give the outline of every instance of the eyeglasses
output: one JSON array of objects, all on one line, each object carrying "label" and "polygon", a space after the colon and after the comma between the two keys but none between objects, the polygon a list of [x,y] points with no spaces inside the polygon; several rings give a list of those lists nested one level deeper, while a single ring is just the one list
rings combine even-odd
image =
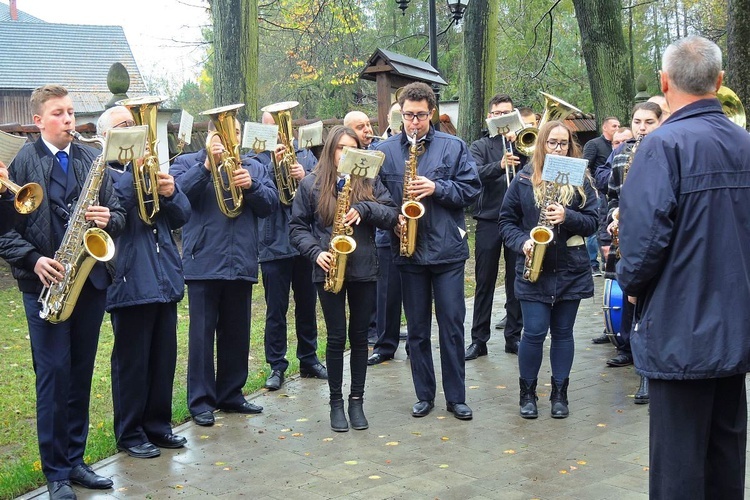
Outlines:
[{"label": "eyeglasses", "polygon": [[561,150],[567,150],[569,146],[569,142],[565,141],[560,142],[553,140],[547,140],[546,143],[549,149],[552,150],[556,150],[559,146]]},{"label": "eyeglasses", "polygon": [[118,128],[131,127],[135,126],[135,122],[132,120],[125,120],[113,126],[113,128]]},{"label": "eyeglasses", "polygon": [[506,115],[512,113],[512,111],[490,111],[489,114],[492,117],[497,117]]},{"label": "eyeglasses", "polygon": [[426,120],[430,115],[430,113],[426,112],[413,113],[409,112],[403,112],[402,115],[403,119],[410,122],[414,120],[414,118],[418,118],[416,119],[421,122]]}]

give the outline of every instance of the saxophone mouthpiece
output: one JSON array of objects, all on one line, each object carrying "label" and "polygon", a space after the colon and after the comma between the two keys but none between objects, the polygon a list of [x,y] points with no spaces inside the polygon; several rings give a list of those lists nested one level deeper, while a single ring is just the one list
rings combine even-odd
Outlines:
[{"label": "saxophone mouthpiece", "polygon": [[76,139],[79,140],[81,139],[81,135],[76,130],[72,129],[73,130],[68,130],[67,133]]}]

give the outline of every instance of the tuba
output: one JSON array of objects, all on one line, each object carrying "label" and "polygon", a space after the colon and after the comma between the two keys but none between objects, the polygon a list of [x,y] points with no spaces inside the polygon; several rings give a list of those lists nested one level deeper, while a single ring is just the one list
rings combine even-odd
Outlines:
[{"label": "tuba", "polygon": [[139,216],[143,222],[149,225],[153,225],[160,208],[159,204],[158,187],[158,174],[160,170],[157,146],[158,142],[157,135],[157,108],[165,100],[155,96],[147,96],[118,101],[116,105],[121,105],[129,109],[136,125],[148,125],[147,146],[147,153],[141,166],[133,165],[133,172],[135,191],[138,203]]},{"label": "tuba", "polygon": [[[239,216],[242,211],[243,195],[242,189],[234,183],[234,172],[241,167],[241,160],[239,152],[239,142],[235,128],[236,112],[245,104],[233,104],[204,111],[200,114],[209,116],[217,131],[210,131],[206,140],[206,148],[217,201],[221,212],[226,216],[232,218]],[[222,155],[221,162],[217,164],[214,155],[210,153],[213,137],[219,137],[225,150]]]},{"label": "tuba", "polygon": [[520,130],[516,138],[516,146],[517,150],[526,156],[531,157],[534,151],[539,130],[547,121],[563,120],[572,112],[582,113],[581,110],[557,97],[544,92],[540,92],[545,99],[544,112],[538,124],[538,127],[530,127]]},{"label": "tuba", "polygon": [[523,278],[532,283],[537,281],[541,272],[544,256],[549,244],[554,240],[554,233],[552,230],[552,224],[548,221],[546,213],[546,207],[555,202],[559,194],[560,184],[555,182],[548,182],[545,186],[544,194],[539,217],[537,225],[530,232],[530,237],[533,243],[532,250],[525,260]]},{"label": "tuba", "polygon": [[351,186],[351,175],[345,174],[345,181],[340,193],[338,195],[332,231],[332,235],[329,247],[329,251],[333,256],[333,260],[328,272],[326,274],[324,282],[324,290],[335,294],[339,292],[343,286],[348,255],[356,249],[357,243],[351,235],[353,234],[353,227],[344,225],[344,217],[350,208]]},{"label": "tuba", "polygon": [[44,196],[44,192],[40,185],[36,183],[28,183],[23,186],[19,186],[11,181],[0,178],[0,185],[5,187],[14,194],[15,198],[14,203],[14,207],[17,212],[24,215],[29,214],[36,210],[42,202]]},{"label": "tuba", "polygon": [[271,154],[274,170],[274,175],[281,203],[285,205],[291,205],[299,182],[290,173],[291,166],[296,164],[297,160],[293,143],[291,110],[300,104],[296,101],[287,101],[273,104],[263,107],[260,111],[270,113],[279,128],[279,141],[287,148],[281,161],[276,160],[275,154]]},{"label": "tuba", "polygon": [[409,157],[405,163],[403,189],[404,191],[401,212],[406,219],[406,224],[401,228],[400,247],[400,256],[411,257],[415,251],[416,245],[418,221],[425,213],[425,206],[420,202],[415,200],[413,195],[408,194],[408,187],[410,183],[417,175],[417,167],[418,163],[417,158],[421,152],[417,143],[416,133],[409,137],[410,146],[409,151]]},{"label": "tuba", "polygon": [[86,210],[91,206],[97,204],[100,190],[106,169],[104,154],[106,150],[106,140],[101,138],[85,139],[77,131],[68,132],[81,142],[99,143],[103,151],[94,161],[88,173],[75,206],[71,212],[66,231],[59,248],[53,258],[64,266],[64,276],[62,280],[44,288],[38,300],[42,305],[38,316],[54,324],[64,322],[71,316],[85,281],[96,262],[107,262],[113,258],[115,251],[114,242],[108,234],[85,219]]}]

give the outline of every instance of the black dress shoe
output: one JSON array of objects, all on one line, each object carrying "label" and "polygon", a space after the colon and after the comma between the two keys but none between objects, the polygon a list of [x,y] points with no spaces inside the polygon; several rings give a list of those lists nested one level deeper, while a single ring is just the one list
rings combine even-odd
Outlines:
[{"label": "black dress shoe", "polygon": [[77,484],[90,489],[107,489],[113,487],[113,481],[110,479],[96,474],[90,467],[85,464],[79,464],[72,469],[70,473],[70,481],[75,484]]},{"label": "black dress shoe", "polygon": [[66,480],[56,481],[50,482],[47,486],[49,494],[51,500],[76,500],[77,496],[71,486],[70,481]]},{"label": "black dress shoe", "polygon": [[281,388],[283,384],[284,380],[284,372],[277,370],[273,370],[271,374],[267,379],[264,387],[271,391],[275,391]]},{"label": "black dress shoe", "polygon": [[118,445],[118,450],[126,452],[130,456],[136,458],[143,458],[141,459],[158,457],[161,453],[159,449],[155,445],[150,442],[146,442],[137,446],[129,447],[122,447]]},{"label": "black dress shoe", "polygon": [[507,315],[505,315],[497,324],[495,328],[499,330],[503,330],[506,326],[507,322]]},{"label": "black dress shoe", "polygon": [[192,416],[193,420],[197,425],[202,426],[213,426],[215,422],[215,418],[213,412],[209,411],[206,411]]},{"label": "black dress shoe", "polygon": [[412,412],[412,416],[417,417],[423,417],[428,415],[434,407],[434,401],[427,401],[419,400],[413,407]]},{"label": "black dress shoe", "polygon": [[466,350],[465,355],[465,360],[472,360],[476,359],[481,356],[486,356],[488,353],[487,349],[486,344],[477,342],[475,343],[471,343]]},{"label": "black dress shoe", "polygon": [[382,354],[378,353],[374,353],[367,359],[367,364],[371,366],[376,365],[388,360],[393,359],[393,356],[386,356]]},{"label": "black dress shoe", "polygon": [[608,366],[615,367],[622,367],[634,364],[633,363],[633,358],[631,354],[624,353],[620,353],[615,357],[611,359],[606,362]]},{"label": "black dress shoe", "polygon": [[517,356],[519,347],[520,341],[518,340],[514,340],[510,342],[506,342],[505,347],[505,349],[504,349],[506,353],[515,354],[516,354]]},{"label": "black dress shoe", "polygon": [[184,447],[187,442],[186,438],[182,436],[171,433],[169,433],[161,436],[149,435],[150,442],[157,447],[161,448],[176,449]]},{"label": "black dress shoe", "polygon": [[473,413],[469,406],[464,403],[453,403],[447,402],[447,411],[453,413],[456,418],[462,420],[471,420],[473,417]]},{"label": "black dress shoe", "polygon": [[300,366],[300,376],[303,378],[315,378],[325,380],[329,379],[328,378],[327,368],[319,362],[315,364],[310,366]]},{"label": "black dress shoe", "polygon": [[245,401],[240,405],[224,407],[220,407],[219,409],[225,412],[230,413],[253,414],[258,414],[263,411],[263,407]]},{"label": "black dress shoe", "polygon": [[592,341],[593,344],[609,344],[610,342],[609,338],[605,332],[601,336],[593,338]]},{"label": "black dress shoe", "polygon": [[634,396],[634,404],[649,404],[649,379],[641,375],[640,384],[638,389]]}]

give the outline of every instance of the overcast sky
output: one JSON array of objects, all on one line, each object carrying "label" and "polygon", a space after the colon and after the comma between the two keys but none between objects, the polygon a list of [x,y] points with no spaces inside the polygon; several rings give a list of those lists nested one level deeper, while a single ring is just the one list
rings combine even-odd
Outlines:
[{"label": "overcast sky", "polygon": [[[194,80],[199,71],[199,63],[204,51],[196,47],[201,38],[200,31],[209,21],[206,10],[207,0],[128,0],[115,2],[110,0],[16,0],[17,8],[46,22],[69,24],[104,25],[117,25],[122,26],[141,73],[146,77],[162,74],[176,81]],[[8,5],[10,0],[1,0]]]}]

